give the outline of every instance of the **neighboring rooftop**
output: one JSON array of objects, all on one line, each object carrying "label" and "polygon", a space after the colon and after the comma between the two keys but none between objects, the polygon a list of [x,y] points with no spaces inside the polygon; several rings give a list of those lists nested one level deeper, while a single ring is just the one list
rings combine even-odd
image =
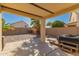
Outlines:
[{"label": "neighboring rooftop", "polygon": [[17,28],[27,28],[28,26],[29,25],[25,22],[23,21],[19,21],[10,25],[13,26]]}]

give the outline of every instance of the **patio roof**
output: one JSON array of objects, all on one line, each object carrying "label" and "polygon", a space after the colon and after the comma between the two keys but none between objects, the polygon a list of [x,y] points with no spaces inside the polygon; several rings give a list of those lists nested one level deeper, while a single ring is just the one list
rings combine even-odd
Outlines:
[{"label": "patio roof", "polygon": [[27,16],[28,17],[38,19],[36,18],[41,18],[45,19],[57,16],[61,14],[63,14],[71,11],[75,9],[79,8],[79,4],[75,3],[17,3],[19,4],[15,3],[2,3],[0,4],[2,7],[2,11],[5,11],[10,12],[16,14],[22,15],[23,16]]}]

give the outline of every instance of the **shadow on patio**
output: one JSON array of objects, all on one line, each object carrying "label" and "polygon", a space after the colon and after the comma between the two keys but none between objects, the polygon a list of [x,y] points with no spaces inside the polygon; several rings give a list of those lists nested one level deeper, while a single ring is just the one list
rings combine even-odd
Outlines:
[{"label": "shadow on patio", "polygon": [[67,56],[68,54],[64,52],[58,47],[54,45],[51,45],[47,42],[42,44],[39,38],[35,37],[33,39],[29,41],[30,40],[28,40],[22,44],[22,46],[18,48],[17,49],[16,51],[12,51],[12,54],[13,52],[15,56],[47,56],[45,55],[50,56]]}]

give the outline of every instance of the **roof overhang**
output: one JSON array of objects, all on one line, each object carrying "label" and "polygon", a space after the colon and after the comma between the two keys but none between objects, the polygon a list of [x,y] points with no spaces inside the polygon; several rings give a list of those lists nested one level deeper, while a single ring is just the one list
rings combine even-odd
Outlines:
[{"label": "roof overhang", "polygon": [[67,13],[78,8],[79,8],[79,4],[75,3],[2,3],[0,4],[2,8],[3,13],[4,11],[7,12],[8,12],[20,15],[25,16],[36,19],[40,18],[45,19],[57,16],[62,14]]}]

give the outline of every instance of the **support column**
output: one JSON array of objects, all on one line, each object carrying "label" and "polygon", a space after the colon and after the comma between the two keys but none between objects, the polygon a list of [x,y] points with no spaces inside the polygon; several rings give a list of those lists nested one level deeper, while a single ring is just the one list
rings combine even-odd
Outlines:
[{"label": "support column", "polygon": [[0,51],[2,51],[2,18],[1,9],[1,5],[0,7]]},{"label": "support column", "polygon": [[41,19],[40,31],[41,41],[43,43],[45,43],[45,37],[46,39],[45,35],[46,34],[45,31],[46,33],[45,25],[45,19]]}]

